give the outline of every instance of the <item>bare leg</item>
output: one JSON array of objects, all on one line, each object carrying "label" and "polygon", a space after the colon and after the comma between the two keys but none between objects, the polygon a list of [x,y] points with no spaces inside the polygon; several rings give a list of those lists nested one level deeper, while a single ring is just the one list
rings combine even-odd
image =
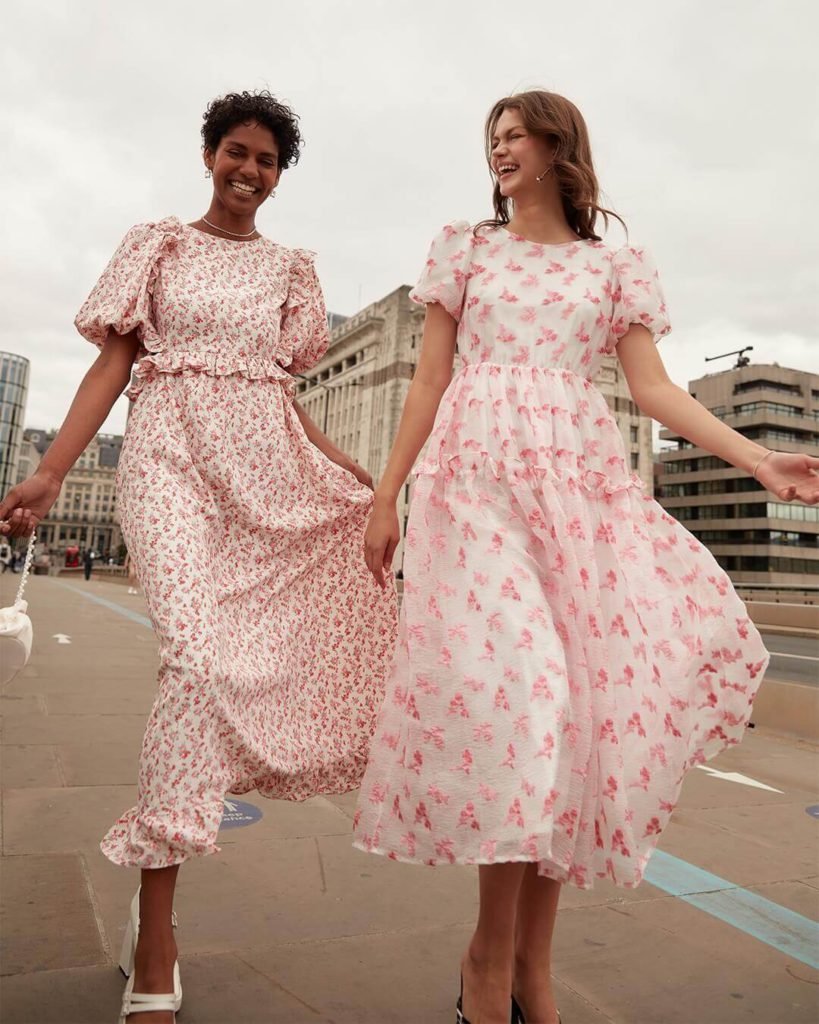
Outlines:
[{"label": "bare leg", "polygon": [[518,895],[526,865],[513,862],[494,865],[482,865],[479,869],[480,909],[477,926],[462,962],[464,989],[463,1015],[473,1024],[509,1024],[510,1006],[515,950],[515,923]]},{"label": "bare leg", "polygon": [[561,887],[560,883],[537,875],[537,864],[532,863],[527,865],[518,896],[515,941],[515,969],[513,990],[527,1024],[557,1024],[557,1016],[551,982],[551,945]]},{"label": "bare leg", "polygon": [[[135,972],[134,991],[141,993],[169,993],[173,991],[173,966],[177,957],[177,949],[172,924],[173,900],[179,865],[158,869],[145,869],[141,873],[140,922],[138,941],[135,954]],[[170,1011],[131,1014],[127,1019],[130,1024],[171,1024],[174,1016]]]}]

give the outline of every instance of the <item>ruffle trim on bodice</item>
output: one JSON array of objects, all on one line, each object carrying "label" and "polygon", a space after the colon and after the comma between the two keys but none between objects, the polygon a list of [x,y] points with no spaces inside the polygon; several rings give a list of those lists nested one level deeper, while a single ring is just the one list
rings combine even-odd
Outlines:
[{"label": "ruffle trim on bodice", "polygon": [[495,459],[486,451],[447,456],[437,462],[433,460],[424,460],[414,471],[416,476],[433,476],[441,473],[447,480],[470,473],[491,475],[497,479],[538,485],[546,482],[558,489],[565,489],[572,493],[580,492],[595,497],[604,498],[629,490],[646,490],[645,484],[638,475],[632,474],[617,478],[596,470],[586,469],[571,470],[526,460],[524,452],[519,458]]},{"label": "ruffle trim on bodice", "polygon": [[647,491],[643,480],[632,472],[618,427],[602,393],[589,380],[565,368],[478,363],[465,366],[454,378],[444,397],[426,453],[414,472],[416,476],[441,476],[445,479],[479,475],[582,493],[601,498],[631,490]]},{"label": "ruffle trim on bodice", "polygon": [[295,382],[292,376],[275,361],[267,357],[243,356],[210,351],[192,352],[159,351],[146,353],[136,364],[133,380],[127,394],[132,400],[136,399],[148,381],[162,374],[204,374],[214,377],[237,375],[249,380],[267,380],[281,383],[291,396],[295,396]]}]

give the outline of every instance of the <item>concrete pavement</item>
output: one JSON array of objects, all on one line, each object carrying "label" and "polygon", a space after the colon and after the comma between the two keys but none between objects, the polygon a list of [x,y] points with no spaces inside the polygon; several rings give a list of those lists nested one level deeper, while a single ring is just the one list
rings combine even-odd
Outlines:
[{"label": "concrete pavement", "polygon": [[[819,971],[804,961],[816,958],[814,922],[819,921],[819,820],[806,810],[819,805],[816,750],[806,743],[778,737],[758,727],[743,744],[710,764],[721,774],[696,770],[688,777],[677,813],[663,838],[652,880],[631,893],[602,885],[588,893],[566,888],[557,927],[555,973],[564,1024],[800,1024],[819,1020]],[[28,594],[37,633],[31,665],[0,696],[2,711],[2,981],[0,1014],[3,1024],[112,1024],[117,1018],[122,980],[115,963],[137,874],[110,865],[97,850],[98,839],[119,813],[134,801],[137,754],[154,687],[156,652],[141,597],[114,583],[34,577]],[[261,810],[259,821],[221,832],[222,854],[183,866],[177,902],[185,1000],[179,1024],[449,1024],[454,1020],[458,960],[475,914],[475,871],[459,868],[434,870],[392,863],[359,853],[349,845],[353,795],[286,805],[247,795],[240,800]],[[15,581],[0,578],[0,604],[8,604]]]}]

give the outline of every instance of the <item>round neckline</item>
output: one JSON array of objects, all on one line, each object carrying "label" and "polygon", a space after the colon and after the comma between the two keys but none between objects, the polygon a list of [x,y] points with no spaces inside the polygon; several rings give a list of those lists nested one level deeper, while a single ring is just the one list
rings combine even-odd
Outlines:
[{"label": "round neckline", "polygon": [[191,224],[182,222],[182,226],[197,235],[220,242],[226,242],[231,245],[237,245],[241,246],[250,245],[265,241],[265,237],[260,234],[257,238],[244,240],[238,239],[231,239],[214,234],[195,227]]},{"label": "round neckline", "polygon": [[503,225],[497,225],[497,229],[504,232],[511,240],[525,243],[531,245],[536,245],[544,247],[562,247],[574,245],[578,245],[591,240],[587,239],[578,238],[562,242],[542,242],[529,239],[511,230],[507,227]]}]

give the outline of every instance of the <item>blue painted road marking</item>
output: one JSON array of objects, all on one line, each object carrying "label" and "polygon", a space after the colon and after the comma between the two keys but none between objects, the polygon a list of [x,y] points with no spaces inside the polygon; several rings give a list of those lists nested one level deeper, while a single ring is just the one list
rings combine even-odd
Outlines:
[{"label": "blue painted road marking", "polygon": [[[744,932],[778,950],[819,970],[819,924],[801,915],[665,852],[656,850],[651,859],[644,877],[647,882]],[[148,618],[118,604],[66,583],[60,585],[150,629],[152,624]],[[250,809],[261,818],[261,811],[253,805],[237,801],[229,801],[238,807]],[[819,804],[806,808],[809,814],[819,818]],[[223,818],[223,827],[241,827],[241,824],[226,825]]]},{"label": "blue painted road marking", "polygon": [[649,863],[644,879],[649,883],[814,968],[819,969],[819,924],[797,913],[665,852],[656,850]]},{"label": "blue painted road marking", "polygon": [[98,596],[92,593],[64,582],[57,580],[58,585],[79,594],[91,601],[101,605],[106,608],[149,629],[153,628],[150,619],[130,609]]},{"label": "blue painted road marking", "polygon": [[819,819],[819,804],[813,805],[806,808],[806,813],[815,818]]},{"label": "blue painted road marking", "polygon": [[224,800],[224,808],[222,820],[220,826],[220,830],[245,827],[253,824],[262,818],[262,811],[253,804],[229,798]]}]

